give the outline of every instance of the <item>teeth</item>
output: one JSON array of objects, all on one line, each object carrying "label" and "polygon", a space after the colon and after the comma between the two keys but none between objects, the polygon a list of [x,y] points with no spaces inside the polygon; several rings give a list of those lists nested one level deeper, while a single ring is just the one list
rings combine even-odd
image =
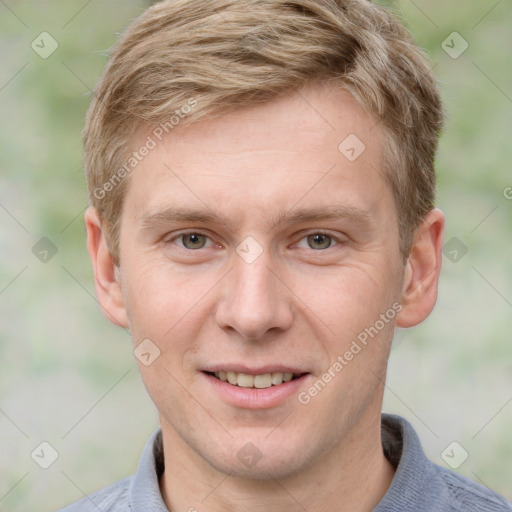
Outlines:
[{"label": "teeth", "polygon": [[237,385],[240,387],[261,389],[279,385],[285,382],[290,382],[293,378],[293,373],[287,373],[277,372],[258,375],[252,375],[234,372],[219,371],[214,373],[218,379],[224,382],[228,382],[233,385]]},{"label": "teeth", "polygon": [[239,375],[238,373],[238,379],[237,383],[239,387],[243,387],[248,388],[254,387],[254,376],[240,373]]},{"label": "teeth", "polygon": [[271,387],[272,383],[272,374],[268,373],[269,374],[259,375],[255,376],[253,380],[254,382],[254,387],[261,389]]},{"label": "teeth", "polygon": [[274,385],[278,385],[282,383],[283,381],[283,373],[279,372],[276,372],[272,374],[272,384]]}]

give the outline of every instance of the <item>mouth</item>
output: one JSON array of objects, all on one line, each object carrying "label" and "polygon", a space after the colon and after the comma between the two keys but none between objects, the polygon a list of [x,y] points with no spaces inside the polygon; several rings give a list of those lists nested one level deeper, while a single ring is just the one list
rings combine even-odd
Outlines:
[{"label": "mouth", "polygon": [[244,388],[248,388],[263,389],[281,385],[290,381],[298,379],[306,374],[303,373],[279,372],[266,373],[255,375],[230,371],[220,370],[222,371],[208,372],[203,372],[220,381],[236,386]]}]

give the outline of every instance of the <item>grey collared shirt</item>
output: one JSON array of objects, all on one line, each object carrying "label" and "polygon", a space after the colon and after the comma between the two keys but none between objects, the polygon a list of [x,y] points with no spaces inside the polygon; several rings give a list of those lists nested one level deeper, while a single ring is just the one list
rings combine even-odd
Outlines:
[{"label": "grey collared shirt", "polygon": [[[396,471],[392,484],[373,512],[512,512],[512,504],[489,489],[461,476],[454,472],[436,465],[426,458],[414,429],[405,419],[395,415],[382,414],[382,432],[383,446],[386,456],[395,467]],[[136,473],[61,510],[63,512],[169,512],[162,498],[159,487],[159,477],[164,467],[161,433],[158,429],[147,442],[140,460]],[[194,510],[192,502],[190,510]]]}]

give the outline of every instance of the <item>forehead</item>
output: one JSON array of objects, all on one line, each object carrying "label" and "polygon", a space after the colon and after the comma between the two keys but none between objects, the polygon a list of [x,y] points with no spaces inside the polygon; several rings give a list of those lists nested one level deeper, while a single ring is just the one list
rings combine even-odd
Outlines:
[{"label": "forehead", "polygon": [[314,84],[271,101],[193,124],[178,127],[159,141],[152,131],[142,133],[134,146],[150,137],[155,140],[155,146],[132,173],[125,203],[138,220],[174,205],[202,206],[209,210],[229,212],[229,207],[238,207],[240,215],[281,215],[296,204],[308,208],[318,208],[325,205],[364,210],[374,209],[390,192],[383,174],[383,136],[377,123],[364,111],[347,91],[322,84]]},{"label": "forehead", "polygon": [[[217,153],[220,157],[224,153],[227,158],[245,159],[248,152],[261,150],[299,152],[304,156],[318,150],[337,156],[343,155],[353,162],[363,147],[371,153],[381,150],[381,136],[379,124],[367,114],[348,91],[328,83],[315,83],[304,87],[297,91],[286,93],[270,101],[239,109],[196,124],[176,128],[164,138],[168,148],[173,147],[175,152],[192,148],[188,157],[198,156],[222,144]],[[346,152],[354,142],[357,150],[355,155]],[[339,146],[350,135],[349,143]]]}]

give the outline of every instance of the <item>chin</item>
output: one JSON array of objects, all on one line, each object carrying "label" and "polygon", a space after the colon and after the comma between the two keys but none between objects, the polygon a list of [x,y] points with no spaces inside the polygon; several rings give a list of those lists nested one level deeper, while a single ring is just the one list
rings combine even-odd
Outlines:
[{"label": "chin", "polygon": [[284,479],[301,472],[302,465],[297,463],[297,461],[289,458],[285,459],[281,457],[277,458],[275,456],[270,459],[264,455],[261,460],[252,465],[240,461],[236,456],[229,461],[223,460],[214,465],[215,469],[234,478],[262,481],[266,481],[278,479]]},{"label": "chin", "polygon": [[[202,456],[218,471],[235,478],[265,481],[265,480],[284,479],[305,471],[314,458],[311,443],[299,442],[293,443],[290,439],[276,443],[270,443],[264,438],[254,442],[249,441],[247,436],[245,441],[232,443],[220,452],[212,453],[203,453]],[[304,451],[307,444],[308,452]]]}]

